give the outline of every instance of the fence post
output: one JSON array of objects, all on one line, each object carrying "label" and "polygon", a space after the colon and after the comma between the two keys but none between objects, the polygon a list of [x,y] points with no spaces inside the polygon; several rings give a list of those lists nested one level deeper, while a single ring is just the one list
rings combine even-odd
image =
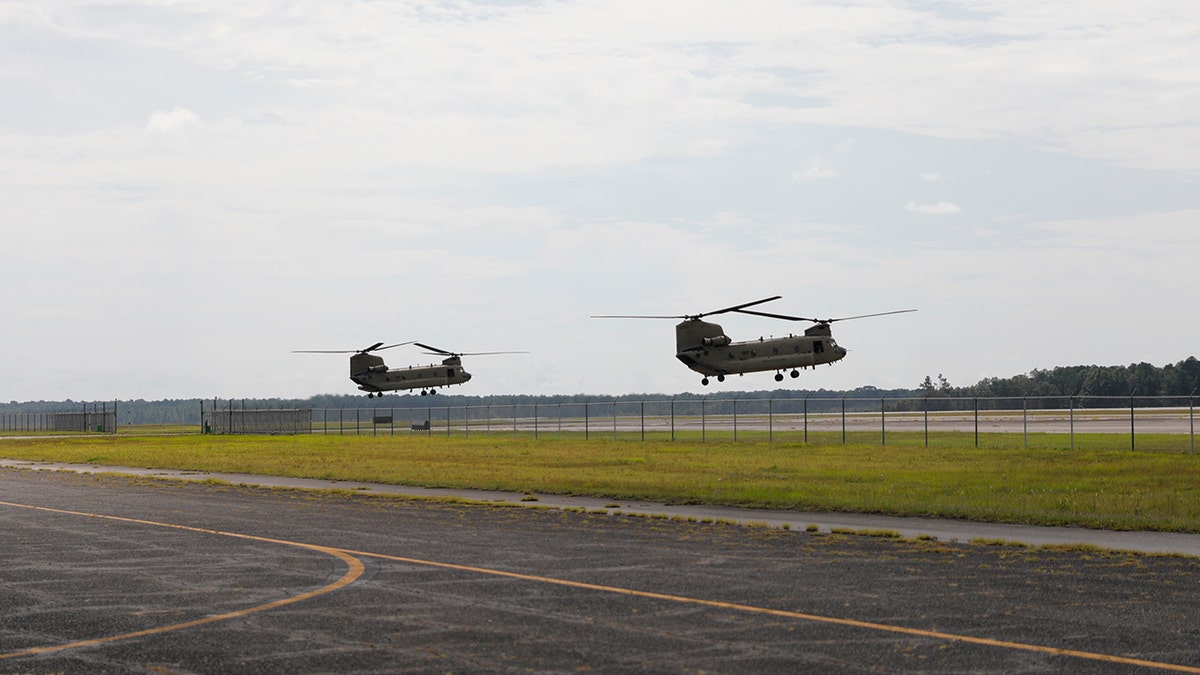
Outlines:
[{"label": "fence post", "polygon": [[539,413],[538,404],[535,399],[534,406],[534,424],[535,440],[539,439],[539,421],[538,423]]},{"label": "fence post", "polygon": [[1074,435],[1074,398],[1072,395],[1069,399],[1070,412],[1069,413],[1069,425],[1070,447],[1073,452],[1075,448]]},{"label": "fence post", "polygon": [[676,396],[672,397],[670,408],[671,436],[671,440],[675,442],[675,427],[676,423],[675,416],[675,402]]},{"label": "fence post", "polygon": [[589,411],[589,405],[586,401],[584,404],[585,420],[585,440],[588,440],[590,432],[589,425],[589,421],[590,416]]},{"label": "fence post", "polygon": [[773,442],[773,394],[772,397],[768,399],[768,419],[769,433],[768,438],[769,444]]},{"label": "fence post", "polygon": [[1135,432],[1135,424],[1134,422],[1135,418],[1134,397],[1132,393],[1131,393],[1129,401],[1130,409],[1130,427],[1131,447],[1131,451],[1135,451],[1135,441],[1136,437]]},{"label": "fence post", "polygon": [[886,446],[886,400],[881,397],[881,446]]},{"label": "fence post", "polygon": [[1023,446],[1026,450],[1028,447],[1028,440],[1027,417],[1027,400],[1026,396],[1022,396],[1023,412]]},{"label": "fence post", "polygon": [[641,439],[644,443],[645,440],[645,417],[644,410],[645,402],[643,399],[640,403],[640,417]]},{"label": "fence post", "polygon": [[924,439],[925,447],[929,448],[929,397],[927,395],[923,397],[924,409]]},{"label": "fence post", "polygon": [[977,396],[973,398],[974,416],[974,424],[975,446],[977,449],[979,446],[979,413],[978,398]]},{"label": "fence post", "polygon": [[804,442],[808,444],[808,399],[809,395],[806,394],[803,404],[803,418],[804,438]]},{"label": "fence post", "polygon": [[702,425],[702,442],[706,442],[706,401],[707,395],[701,399]]},{"label": "fence post", "polygon": [[1195,389],[1189,397],[1189,425],[1190,447],[1190,454],[1195,454],[1195,440],[1194,417],[1194,395]]},{"label": "fence post", "polygon": [[844,395],[841,400],[841,415],[842,437],[842,444],[845,445],[847,440],[846,425],[846,398]]}]

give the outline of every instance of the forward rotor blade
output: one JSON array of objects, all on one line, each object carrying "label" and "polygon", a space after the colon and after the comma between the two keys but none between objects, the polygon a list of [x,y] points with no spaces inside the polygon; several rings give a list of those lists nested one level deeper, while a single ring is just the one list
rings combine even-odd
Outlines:
[{"label": "forward rotor blade", "polygon": [[786,315],[762,312],[751,310],[734,310],[740,313],[754,315],[792,321],[806,321],[820,323],[820,320],[803,317],[797,317]]},{"label": "forward rotor blade", "polygon": [[338,354],[351,353],[356,353],[360,350],[292,350],[291,353],[334,353]]},{"label": "forward rotor blade", "polygon": [[660,315],[593,315],[589,318],[612,319],[684,319],[689,317],[685,315],[676,315],[672,316]]},{"label": "forward rotor blade", "polygon": [[750,307],[779,299],[783,296],[777,296],[779,295],[755,301],[749,302],[726,308],[718,310],[703,313],[695,316],[698,318],[705,316],[743,310],[743,308]]},{"label": "forward rotor blade", "polygon": [[594,315],[590,318],[617,319],[698,319],[706,316],[737,311],[741,311],[745,308],[776,300],[782,297],[777,295],[771,297],[745,303],[721,309],[692,315]]},{"label": "forward rotor blade", "polygon": [[292,350],[292,353],[336,353],[343,354],[348,353],[352,354],[357,353],[365,353],[373,351],[380,351],[403,345],[411,344],[415,341],[409,341],[385,346],[383,342],[378,342],[373,345],[363,349],[341,350]]},{"label": "forward rotor blade", "polygon": [[448,351],[418,342],[413,343],[431,353],[434,353],[442,355],[451,356],[456,355],[452,352]]},{"label": "forward rotor blade", "polygon": [[379,343],[363,351],[380,351],[396,347],[415,343],[415,341],[408,341],[406,342],[398,343],[390,345],[384,346],[379,346],[384,343]]}]

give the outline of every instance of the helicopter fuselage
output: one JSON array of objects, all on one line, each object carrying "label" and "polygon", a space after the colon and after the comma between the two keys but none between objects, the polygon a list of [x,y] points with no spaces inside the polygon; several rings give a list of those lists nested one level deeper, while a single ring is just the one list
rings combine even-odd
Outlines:
[{"label": "helicopter fuselage", "polygon": [[369,393],[382,395],[384,391],[411,390],[420,389],[422,394],[431,393],[440,387],[465,383],[471,379],[471,374],[462,368],[461,359],[455,355],[443,360],[441,364],[435,364],[427,366],[413,366],[405,368],[388,368],[382,358],[373,354],[359,353],[351,357],[350,371],[350,379],[357,384],[359,389]]},{"label": "helicopter fuselage", "polygon": [[677,325],[677,358],[691,369],[706,376],[717,376],[722,379],[724,375],[754,372],[791,370],[793,377],[799,376],[797,370],[835,362],[845,357],[847,351],[834,342],[828,324],[818,324],[807,329],[804,334],[735,342],[725,335],[720,325],[695,319],[688,319]]}]

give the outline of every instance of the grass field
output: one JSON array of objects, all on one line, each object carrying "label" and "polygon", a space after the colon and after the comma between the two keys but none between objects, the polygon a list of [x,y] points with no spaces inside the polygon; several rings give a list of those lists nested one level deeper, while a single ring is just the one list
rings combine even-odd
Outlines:
[{"label": "grass field", "polygon": [[519,437],[217,436],[128,436],[3,439],[0,456],[22,459],[334,479],[438,487],[474,488],[786,509],[865,512],[959,518],[998,522],[1200,532],[1200,456],[1179,452],[1138,452],[1105,449],[1105,438],[1076,437],[1076,451],[1032,441],[1029,448],[974,448],[974,436],[946,434],[928,448],[921,443],[823,445],[713,441],[703,443],[563,438],[537,440]]}]

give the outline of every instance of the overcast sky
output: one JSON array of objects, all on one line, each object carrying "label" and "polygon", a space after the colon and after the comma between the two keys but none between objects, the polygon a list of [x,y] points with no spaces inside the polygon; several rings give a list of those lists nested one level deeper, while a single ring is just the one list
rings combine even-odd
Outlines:
[{"label": "overcast sky", "polygon": [[[692,314],[779,294],[764,311],[825,318],[916,308],[917,312],[833,324],[847,359],[784,382],[798,388],[913,387],[941,373],[955,386],[1064,365],[1166,365],[1200,353],[1200,15],[1195,0],[747,1],[346,1],[280,2],[8,0],[0,5],[0,279],[6,292],[0,331],[0,400],[286,397],[355,392],[343,356],[290,353],[416,340],[454,351],[528,350],[530,354],[465,358],[474,380],[447,393],[668,393],[713,390],[674,358],[674,321],[590,320],[593,314]],[[788,333],[796,324],[733,314],[717,318],[734,340]],[[382,352],[392,366],[433,362],[410,345]],[[727,380],[723,389],[772,389],[770,372]]]}]

